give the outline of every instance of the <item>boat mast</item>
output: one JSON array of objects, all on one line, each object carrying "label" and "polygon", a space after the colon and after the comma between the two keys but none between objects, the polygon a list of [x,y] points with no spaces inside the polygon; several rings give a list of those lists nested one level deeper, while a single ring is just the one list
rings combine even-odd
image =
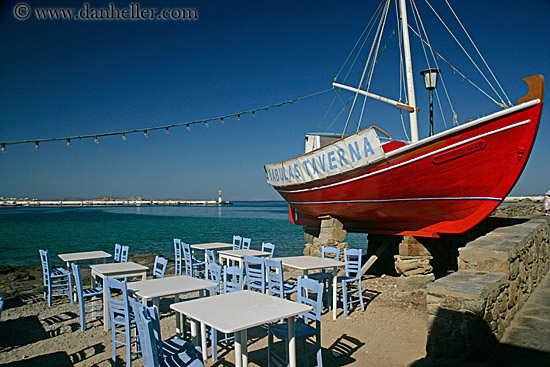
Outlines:
[{"label": "boat mast", "polygon": [[408,95],[408,105],[414,108],[409,117],[410,122],[411,142],[414,142],[418,141],[418,135],[417,116],[414,83],[411,58],[409,36],[406,4],[406,0],[399,0],[402,26],[402,32],[404,53]]}]

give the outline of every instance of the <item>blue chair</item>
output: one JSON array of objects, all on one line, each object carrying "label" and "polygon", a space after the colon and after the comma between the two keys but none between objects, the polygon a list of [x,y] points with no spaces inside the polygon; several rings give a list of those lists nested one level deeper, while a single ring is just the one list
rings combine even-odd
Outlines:
[{"label": "blue chair", "polygon": [[73,297],[72,288],[71,273],[69,270],[62,268],[51,269],[50,263],[49,250],[39,250],[43,273],[44,297],[48,302],[48,306],[51,306],[52,297],[67,295],[69,298],[71,304],[73,304]]},{"label": "blue chair", "polygon": [[215,251],[214,250],[210,250],[206,249],[205,252],[207,264],[216,263],[215,255]]},{"label": "blue chair", "polygon": [[155,307],[147,307],[131,299],[131,306],[136,316],[136,321],[143,359],[143,363],[144,367],[171,366],[194,367],[203,366],[200,347],[196,347],[191,343],[182,339],[177,336],[165,341],[162,340],[158,315]]},{"label": "blue chair", "polygon": [[153,279],[159,278],[163,278],[164,276],[168,261],[167,259],[159,256],[156,256],[153,269]]},{"label": "blue chair", "polygon": [[103,318],[103,287],[88,288],[84,289],[82,284],[79,265],[71,263],[72,272],[74,277],[76,288],[79,305],[81,331],[85,331],[86,325],[86,319],[95,318]]},{"label": "blue chair", "polygon": [[244,260],[246,279],[246,288],[250,290],[257,290],[261,292],[261,293],[265,293],[266,287],[265,262],[263,258],[251,256],[244,256]]},{"label": "blue chair", "polygon": [[120,262],[126,262],[128,261],[129,247],[130,246],[122,246],[121,253]]},{"label": "blue chair", "polygon": [[221,266],[215,263],[209,263],[206,270],[205,275],[205,280],[210,281],[217,285],[211,288],[206,288],[210,295],[216,295],[220,294],[220,286],[222,277],[221,274],[222,273]]},{"label": "blue chair", "polygon": [[[127,289],[126,281],[120,281],[116,279],[106,279],[104,285],[107,290],[109,313],[109,321],[112,333],[112,356],[113,364],[116,364],[116,351],[117,345],[124,345],[126,349],[126,366],[131,366],[132,342],[137,339],[137,335],[132,336],[132,325],[135,325],[135,320],[134,313],[130,311]],[[122,298],[115,298],[116,294],[120,294]],[[123,340],[118,339],[122,334]]]},{"label": "blue chair", "polygon": [[120,262],[120,258],[122,246],[120,244],[116,243],[115,244],[115,249],[113,259],[114,262]]},{"label": "blue chair", "polygon": [[233,250],[240,250],[242,247],[242,238],[243,237],[234,235],[233,238]]},{"label": "blue chair", "polygon": [[243,277],[244,273],[242,268],[238,267],[225,267],[223,277],[223,283],[224,287],[223,289],[223,293],[229,293],[242,290],[243,288]]},{"label": "blue chair", "polygon": [[174,244],[175,262],[175,275],[177,276],[182,275],[182,259],[183,261],[182,255],[181,240],[176,238],[174,239],[173,240]]},{"label": "blue chair", "polygon": [[241,249],[250,249],[251,239],[252,238],[246,238],[244,237],[243,236],[242,241]]},{"label": "blue chair", "polygon": [[[332,305],[330,300],[332,299],[332,288],[330,285],[334,277],[333,272],[333,268],[328,268],[326,269],[322,269],[322,271],[317,273],[309,274],[309,278],[322,282],[325,286],[328,309],[330,310],[332,309]],[[335,247],[327,246],[322,246],[322,258],[328,258],[336,260],[339,260],[340,253],[340,249]]]},{"label": "blue chair", "polygon": [[284,276],[283,271],[282,264],[281,260],[265,259],[265,266],[267,277],[267,287],[270,295],[277,296],[281,298],[285,298],[290,299],[290,296],[297,291],[296,285],[291,284],[284,282]]},{"label": "blue chair", "polygon": [[[323,306],[322,302],[324,285],[312,279],[298,277],[298,298],[297,302],[308,305],[313,307],[312,311],[300,315],[298,320],[295,323],[295,335],[297,342],[302,339],[304,346],[296,350],[304,351],[296,355],[297,358],[312,354],[316,354],[317,362],[317,366],[322,367],[323,363],[322,359],[321,336],[321,314]],[[277,362],[285,366],[289,364],[288,341],[288,324],[286,323],[272,324],[268,325],[268,365],[271,365],[272,359]],[[285,354],[284,358],[280,355],[276,353],[274,349],[273,336],[285,341]],[[305,345],[308,345],[307,339],[315,337],[314,349],[306,350]]]},{"label": "blue chair", "polygon": [[[347,263],[345,267],[346,275],[337,277],[337,282],[342,286],[342,295],[338,294],[338,300],[343,302],[344,314],[347,318],[348,314],[348,308],[352,306],[353,303],[359,302],[363,311],[364,311],[364,304],[362,295],[361,274],[361,263],[362,249],[344,249],[344,261]],[[353,298],[355,294],[356,299]]]},{"label": "blue chair", "polygon": [[[243,269],[239,267],[225,267],[223,274],[223,293],[229,293],[242,290],[243,286]],[[234,335],[224,334],[224,338],[218,340],[218,331],[212,328],[210,330],[210,336],[212,352],[212,358],[215,362],[217,359],[217,347],[219,343],[225,343],[230,341],[234,339]]]},{"label": "blue chair", "polygon": [[204,277],[204,268],[206,264],[204,261],[200,261],[193,258],[191,248],[189,244],[181,242],[182,250],[184,256],[185,264],[186,275],[193,277],[202,278]]},{"label": "blue chair", "polygon": [[275,245],[274,245],[271,243],[267,243],[263,242],[262,245],[261,251],[264,252],[270,252],[269,258],[272,258],[274,254]]}]

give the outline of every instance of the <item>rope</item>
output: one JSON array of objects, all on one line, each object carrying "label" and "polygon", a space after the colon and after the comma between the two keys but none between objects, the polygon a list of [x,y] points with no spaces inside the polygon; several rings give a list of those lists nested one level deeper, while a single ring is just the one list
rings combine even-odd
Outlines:
[{"label": "rope", "polygon": [[512,106],[512,104],[506,93],[500,84],[498,80],[487,63],[479,50],[467,31],[460,20],[451,6],[447,0],[444,0],[460,25],[462,29],[467,36],[473,46],[482,60],[488,70],[493,78],[508,101],[509,106]]},{"label": "rope", "polygon": [[256,112],[261,111],[267,111],[271,108],[275,107],[279,107],[323,94],[334,89],[334,87],[323,91],[314,93],[279,103],[231,114],[194,121],[143,128],[111,132],[106,132],[82,135],[48,138],[32,139],[12,141],[4,141],[0,142],[1,148],[4,154],[6,151],[6,145],[10,145],[31,143],[35,143],[35,148],[39,149],[39,144],[44,142],[59,141],[67,141],[67,146],[72,146],[71,140],[79,140],[93,138],[95,143],[98,143],[100,137],[119,135],[125,140],[127,134],[142,132],[147,137],[149,131],[165,130],[168,135],[170,128],[186,126],[188,130],[190,130],[190,126],[196,124],[203,124],[207,127],[209,126],[209,122],[220,120],[223,125],[224,119],[236,117],[240,120],[241,115],[252,114],[253,118]]},{"label": "rope", "polygon": [[502,104],[496,103],[506,109],[506,104],[500,95],[486,77],[479,67],[468,53],[463,46],[441,18],[439,15],[427,0],[425,0],[427,4],[447,30],[469,59],[479,72],[493,91],[501,101]]}]

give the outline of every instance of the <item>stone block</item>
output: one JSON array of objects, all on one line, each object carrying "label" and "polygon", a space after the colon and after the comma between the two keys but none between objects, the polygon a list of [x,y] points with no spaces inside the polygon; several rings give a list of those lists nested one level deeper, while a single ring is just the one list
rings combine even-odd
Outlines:
[{"label": "stone block", "polygon": [[414,275],[406,277],[402,276],[397,279],[397,283],[396,285],[398,290],[402,292],[410,291],[425,288],[427,284],[431,283],[435,280],[435,276],[432,274],[425,275]]}]

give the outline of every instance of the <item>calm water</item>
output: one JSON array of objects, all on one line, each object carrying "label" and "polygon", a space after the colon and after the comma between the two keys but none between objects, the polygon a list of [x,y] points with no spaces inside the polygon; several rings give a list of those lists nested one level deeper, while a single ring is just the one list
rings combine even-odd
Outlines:
[{"label": "calm water", "polygon": [[[173,259],[173,238],[180,238],[189,244],[208,242],[231,242],[234,234],[252,238],[251,248],[260,249],[262,242],[271,242],[276,245],[275,256],[289,256],[302,254],[304,242],[302,227],[292,225],[288,220],[288,210],[285,202],[236,202],[232,205],[218,207],[202,206],[83,207],[26,207],[0,208],[0,263],[15,266],[39,264],[38,249],[50,249],[52,262],[62,264],[56,255],[60,253],[95,250],[102,250],[112,253],[115,243],[130,245],[130,253],[146,252],[160,254]],[[348,234],[347,240],[351,247],[366,249],[366,235]]]}]

